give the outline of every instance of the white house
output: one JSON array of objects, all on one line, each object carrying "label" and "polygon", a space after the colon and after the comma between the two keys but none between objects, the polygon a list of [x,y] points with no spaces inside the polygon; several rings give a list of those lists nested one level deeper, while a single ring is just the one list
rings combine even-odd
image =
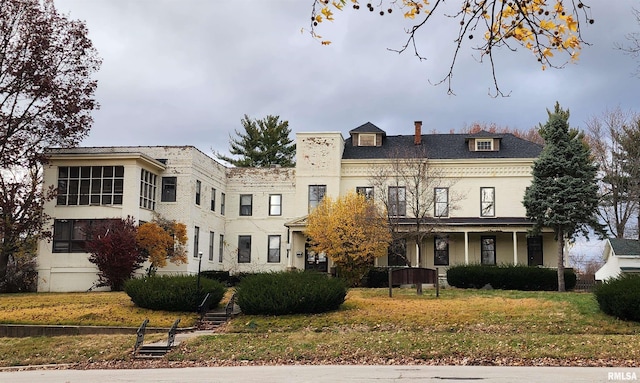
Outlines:
[{"label": "white house", "polygon": [[149,221],[157,214],[186,224],[189,238],[189,263],[158,270],[163,273],[196,273],[198,269],[238,272],[296,269],[328,270],[331,262],[323,255],[308,251],[304,232],[307,213],[326,195],[336,197],[354,191],[375,195],[379,193],[394,193],[393,217],[400,231],[410,231],[415,222],[407,206],[408,184],[374,184],[372,176],[378,169],[390,166],[400,152],[437,170],[440,178],[451,181],[433,190],[435,204],[424,221],[437,221],[437,232],[430,233],[422,243],[422,253],[418,255],[415,240],[407,237],[395,255],[376,260],[378,265],[398,264],[398,251],[403,253],[403,262],[420,267],[443,267],[463,263],[501,264],[514,263],[553,267],[556,263],[555,242],[550,230],[535,238],[527,235],[533,224],[526,218],[522,201],[525,189],[532,181],[531,167],[542,147],[509,134],[421,134],[421,122],[416,122],[410,135],[389,136],[370,122],[351,130],[346,140],[339,132],[297,133],[296,168],[228,168],[191,146],[96,147],[48,150],[49,163],[44,170],[44,183],[58,188],[58,198],[46,204],[45,211],[50,218],[53,240],[39,243],[38,291],[82,291],[91,288],[96,280],[96,269],[84,251],[84,229],[95,220],[130,216],[139,221]]},{"label": "white house", "polygon": [[595,279],[599,281],[605,281],[611,278],[614,278],[622,274],[633,273],[640,273],[640,241],[632,239],[626,239],[610,238],[605,241],[604,254],[605,263],[595,274]]}]

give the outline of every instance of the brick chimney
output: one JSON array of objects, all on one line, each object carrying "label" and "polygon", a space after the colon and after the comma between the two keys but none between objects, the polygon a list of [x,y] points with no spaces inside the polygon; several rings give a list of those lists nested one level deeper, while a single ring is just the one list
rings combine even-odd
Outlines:
[{"label": "brick chimney", "polygon": [[421,133],[422,121],[416,121],[414,122],[415,126],[415,131],[414,144],[417,145],[421,145]]}]

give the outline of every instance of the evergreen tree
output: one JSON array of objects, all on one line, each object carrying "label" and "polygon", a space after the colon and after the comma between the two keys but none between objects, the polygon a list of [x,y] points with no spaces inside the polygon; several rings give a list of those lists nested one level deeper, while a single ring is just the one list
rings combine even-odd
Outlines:
[{"label": "evergreen tree", "polygon": [[241,122],[246,132],[242,133],[237,130],[235,132],[238,138],[230,138],[230,152],[232,155],[239,156],[239,158],[232,158],[216,152],[216,157],[220,159],[228,162],[238,167],[268,167],[274,165],[279,165],[283,167],[294,167],[295,145],[289,137],[291,130],[288,125],[288,121],[280,121],[279,116],[268,115],[265,119],[259,120],[250,118],[249,116],[245,115]]},{"label": "evergreen tree", "polygon": [[597,219],[598,204],[597,167],[593,162],[588,145],[583,139],[583,135],[576,130],[568,128],[569,110],[563,110],[557,102],[554,111],[548,111],[549,118],[545,125],[540,127],[540,133],[546,143],[542,152],[533,165],[533,181],[531,186],[526,190],[523,203],[528,217],[534,221],[533,232],[538,232],[544,227],[553,228],[558,245],[558,291],[565,291],[564,276],[564,246],[566,241],[571,241],[578,234],[588,235],[591,228],[600,234],[604,231]]}]

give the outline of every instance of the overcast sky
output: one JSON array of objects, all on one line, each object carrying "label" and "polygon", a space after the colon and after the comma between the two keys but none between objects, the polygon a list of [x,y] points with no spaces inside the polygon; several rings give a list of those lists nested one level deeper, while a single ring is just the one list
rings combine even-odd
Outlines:
[{"label": "overcast sky", "polygon": [[359,11],[348,9],[340,13],[333,24],[323,25],[322,34],[333,43],[323,47],[300,29],[309,27],[312,0],[56,0],[57,9],[73,18],[86,21],[92,39],[103,61],[97,94],[102,109],[95,112],[95,122],[85,146],[150,145],[194,145],[207,154],[217,151],[226,152],[230,134],[241,127],[240,121],[244,114],[256,119],[272,114],[289,121],[292,131],[339,131],[347,138],[349,130],[369,121],[391,134],[412,134],[414,120],[423,120],[423,132],[460,130],[476,122],[521,129],[534,127],[547,119],[546,108],[552,108],[556,101],[571,111],[571,125],[583,128],[586,120],[615,107],[640,112],[640,78],[632,76],[639,62],[613,48],[615,43],[625,43],[625,34],[640,31],[632,12],[633,7],[640,8],[640,0],[585,0],[590,7],[595,24],[583,26],[583,37],[591,46],[584,46],[579,63],[560,70],[542,70],[529,51],[500,52],[496,66],[500,88],[511,97],[489,97],[492,84],[489,64],[479,64],[468,44],[461,53],[454,73],[453,96],[447,95],[447,85],[431,86],[445,76],[450,64],[456,26],[442,25],[442,19],[423,29],[418,36],[419,50],[429,60],[421,62],[409,52],[400,55],[386,50],[400,47],[406,39],[403,27],[405,23],[399,12],[382,17],[366,10],[364,4]]},{"label": "overcast sky", "polygon": [[399,55],[386,48],[399,48],[405,40],[404,21],[399,12],[382,17],[363,6],[359,11],[348,9],[340,13],[335,23],[323,25],[322,34],[333,43],[323,47],[300,29],[309,27],[312,0],[55,0],[59,11],[86,22],[92,39],[103,61],[96,95],[102,108],[94,113],[95,123],[84,146],[140,145],[194,145],[210,155],[212,150],[226,152],[233,129],[242,129],[240,121],[244,114],[256,119],[272,114],[289,121],[292,131],[340,131],[347,138],[349,130],[369,121],[391,134],[412,134],[414,120],[423,120],[423,132],[459,130],[475,122],[527,129],[547,120],[546,110],[557,101],[571,112],[571,124],[580,128],[588,118],[615,107],[639,111],[640,80],[632,75],[638,63],[614,48],[614,42],[624,42],[626,33],[640,31],[631,11],[640,7],[640,0],[587,0],[596,23],[583,26],[583,38],[592,45],[583,49],[579,63],[560,70],[542,70],[529,51],[500,53],[497,64],[499,86],[511,96],[492,98],[488,94],[492,86],[489,64],[479,64],[470,48],[461,52],[453,83],[455,96],[448,96],[446,85],[434,86],[448,71],[455,36],[444,26],[435,23],[418,35],[420,52],[429,59],[421,62],[409,52]]}]

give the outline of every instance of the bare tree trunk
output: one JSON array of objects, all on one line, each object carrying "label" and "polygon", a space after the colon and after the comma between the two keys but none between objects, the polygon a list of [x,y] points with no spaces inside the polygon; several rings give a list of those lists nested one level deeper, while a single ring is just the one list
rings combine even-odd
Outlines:
[{"label": "bare tree trunk", "polygon": [[565,239],[564,236],[564,232],[561,227],[558,231],[558,242],[557,267],[558,289],[559,292],[565,292],[564,267],[564,243]]}]

